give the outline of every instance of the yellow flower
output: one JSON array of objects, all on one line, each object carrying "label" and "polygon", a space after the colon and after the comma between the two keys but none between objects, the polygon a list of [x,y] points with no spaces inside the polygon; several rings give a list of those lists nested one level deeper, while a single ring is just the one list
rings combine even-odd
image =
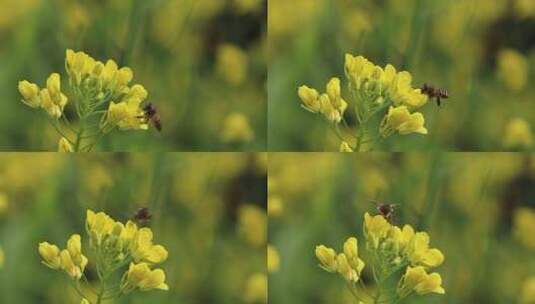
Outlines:
[{"label": "yellow flower", "polygon": [[407,249],[415,234],[414,229],[409,225],[404,225],[404,226],[401,230],[399,227],[393,226],[391,232],[390,230],[391,237],[395,247],[395,250],[401,253],[406,254]]},{"label": "yellow flower", "polygon": [[396,68],[393,66],[389,64],[387,64],[382,75],[381,79],[380,79],[384,88],[389,88],[397,74]]},{"label": "yellow flower", "polygon": [[331,101],[327,94],[322,94],[320,97],[320,111],[325,117],[325,118],[331,122],[338,123],[342,120],[342,116],[340,112],[335,108],[331,102]]},{"label": "yellow flower", "polygon": [[387,236],[392,226],[382,215],[371,216],[366,212],[364,216],[364,233],[368,241],[372,248],[377,248],[380,241],[384,240]]},{"label": "yellow flower", "polygon": [[345,69],[346,75],[350,80],[352,84],[356,90],[360,90],[362,85],[371,75],[375,66],[375,65],[368,60],[362,56],[354,56],[350,54],[345,54]]},{"label": "yellow flower", "polygon": [[74,262],[73,259],[68,250],[65,249],[60,252],[61,268],[63,270],[73,279],[79,280],[81,277],[87,263],[87,260],[83,260],[84,263],[83,263],[79,265]]},{"label": "yellow flower", "polygon": [[22,102],[29,106],[33,108],[37,108],[41,105],[41,101],[39,95],[39,87],[35,84],[29,82],[25,80],[21,81],[20,81],[18,85],[18,89],[23,98]]},{"label": "yellow flower", "polygon": [[353,152],[352,147],[351,149],[350,145],[346,142],[345,141],[341,143],[340,148],[339,147],[340,152]]},{"label": "yellow flower", "polygon": [[66,96],[60,93],[60,100],[53,100],[48,90],[49,89],[42,89],[40,93],[41,106],[52,118],[57,119],[62,115],[65,106],[68,100]]},{"label": "yellow flower", "polygon": [[121,231],[120,236],[119,236],[121,240],[125,246],[130,246],[131,242],[134,241],[135,238],[138,232],[138,228],[136,224],[132,221],[128,221]]},{"label": "yellow flower", "polygon": [[503,141],[506,148],[530,148],[533,144],[533,136],[531,130],[530,124],[523,119],[519,118],[514,118],[506,125],[504,139]]},{"label": "yellow flower", "polygon": [[38,245],[38,250],[40,254],[43,259],[43,263],[47,266],[52,269],[59,269],[61,266],[60,250],[59,249],[56,245],[51,244],[47,242],[43,242]]},{"label": "yellow flower", "polygon": [[238,47],[231,44],[224,44],[219,46],[217,52],[216,68],[216,72],[226,81],[230,84],[237,86],[241,84],[245,81],[247,77],[248,65],[248,57],[246,53]]},{"label": "yellow flower", "polygon": [[133,98],[143,101],[148,97],[148,93],[144,87],[142,85],[136,84],[129,89],[126,99],[130,99]]},{"label": "yellow flower", "polygon": [[250,303],[267,303],[268,291],[268,280],[267,276],[263,273],[255,273],[248,278],[247,283],[245,288],[244,297],[245,302]]},{"label": "yellow flower", "polygon": [[50,95],[55,104],[59,104],[61,101],[61,92],[60,75],[57,73],[52,73],[47,80],[47,88]]},{"label": "yellow flower", "polygon": [[240,113],[231,113],[224,119],[222,131],[221,136],[223,142],[228,143],[243,143],[250,142],[254,137],[254,132],[250,125],[248,118],[244,115]]},{"label": "yellow flower", "polygon": [[[427,130],[424,126],[425,121],[423,115],[420,113],[413,113],[411,114],[406,106],[393,107],[391,106],[386,117],[386,126],[398,132],[403,135],[414,133],[427,134]],[[388,134],[388,131],[383,134]]]},{"label": "yellow flower", "polygon": [[298,88],[298,95],[300,98],[303,104],[302,106],[307,110],[313,113],[317,113],[320,111],[321,107],[318,91],[314,89],[304,85]]},{"label": "yellow flower", "polygon": [[67,71],[74,83],[78,85],[81,83],[82,79],[94,70],[96,62],[92,57],[83,52],[75,52],[70,49],[66,49],[65,67]]},{"label": "yellow flower", "polygon": [[527,85],[529,73],[529,67],[527,59],[523,55],[517,51],[512,49],[505,49],[500,51],[498,55],[498,59],[497,74],[499,79],[512,91],[517,92],[522,90]]},{"label": "yellow flower", "polygon": [[159,245],[153,245],[153,234],[151,229],[146,227],[138,230],[130,246],[131,254],[133,258],[136,263],[143,262],[154,264],[162,263],[166,260],[168,256],[168,252],[163,246]]},{"label": "yellow flower", "polygon": [[408,257],[411,265],[421,265],[425,267],[436,267],[442,264],[444,260],[444,256],[440,250],[436,249],[429,249],[429,235],[425,232],[417,232],[412,239],[409,244],[407,250]]},{"label": "yellow flower", "polygon": [[360,277],[360,274],[365,265],[363,261],[358,257],[358,243],[356,238],[355,237],[351,237],[346,240],[346,241],[343,246],[343,248],[344,254],[351,268],[355,270],[358,277]]},{"label": "yellow flower", "polygon": [[395,105],[398,106],[404,105],[411,108],[417,108],[422,106],[426,104],[428,100],[427,95],[421,93],[421,90],[412,88],[412,76],[409,72],[403,71],[397,74],[393,79],[388,91],[388,95]]},{"label": "yellow flower", "polygon": [[130,68],[126,67],[123,67],[117,71],[116,78],[117,76],[117,85],[120,89],[121,88],[128,85],[133,78],[133,72]]},{"label": "yellow flower", "polygon": [[323,245],[316,246],[315,253],[315,254],[318,259],[320,262],[320,266],[325,270],[329,272],[336,272],[338,269],[337,255],[334,249],[330,248],[327,247]]},{"label": "yellow flower", "polygon": [[74,150],[70,142],[64,137],[61,137],[58,143],[58,152],[73,152]]},{"label": "yellow flower", "polygon": [[81,241],[81,237],[77,234],[73,234],[69,239],[67,243],[67,250],[74,264],[80,268],[82,273],[83,272],[88,262],[87,258],[82,254]]},{"label": "yellow flower", "polygon": [[416,267],[412,267],[408,266],[406,271],[404,275],[401,280],[401,287],[398,291],[402,297],[409,295],[413,291],[420,295],[431,293],[444,294],[445,291],[442,287],[442,280],[440,274],[436,273],[427,274],[424,268],[420,266]]},{"label": "yellow flower", "polygon": [[113,103],[115,102],[110,102],[107,113],[107,121],[110,125],[114,126],[117,125],[117,124],[130,116],[128,104],[125,102]]},{"label": "yellow flower", "polygon": [[326,93],[334,109],[336,109],[340,114],[342,117],[347,107],[347,102],[346,102],[342,99],[341,94],[340,79],[339,79],[335,77],[330,79],[326,86]]},{"label": "yellow flower", "polygon": [[90,304],[90,302],[86,299],[84,298],[82,299],[80,304]]},{"label": "yellow flower", "polygon": [[101,242],[103,238],[111,233],[114,226],[115,226],[115,222],[113,219],[103,212],[95,213],[91,210],[87,210],[86,221],[86,229],[90,237],[91,241],[94,246],[100,246]]},{"label": "yellow flower", "polygon": [[146,291],[154,289],[167,290],[169,289],[168,285],[165,282],[165,272],[160,269],[150,270],[148,263],[143,263],[137,264],[131,263],[128,270],[126,274],[125,280],[122,285],[122,289],[127,293],[133,291],[134,289],[138,289],[142,291]]},{"label": "yellow flower", "polygon": [[274,246],[268,244],[267,249],[267,268],[270,273],[278,271],[280,266],[280,259],[279,254],[277,250]]},{"label": "yellow flower", "polygon": [[336,259],[337,263],[337,269],[338,273],[340,273],[344,279],[350,282],[357,282],[359,278],[359,275],[358,275],[356,270],[352,268],[348,261],[347,256],[343,253],[338,254],[338,255]]},{"label": "yellow flower", "polygon": [[148,130],[148,125],[146,120],[144,111],[141,109],[139,99],[132,98],[127,101],[128,115],[126,118],[118,122],[118,127],[123,130]]},{"label": "yellow flower", "polygon": [[115,88],[113,87],[117,84],[116,80],[116,76],[118,71],[118,67],[114,60],[109,59],[106,63],[104,67],[100,76],[103,86],[111,90]]}]

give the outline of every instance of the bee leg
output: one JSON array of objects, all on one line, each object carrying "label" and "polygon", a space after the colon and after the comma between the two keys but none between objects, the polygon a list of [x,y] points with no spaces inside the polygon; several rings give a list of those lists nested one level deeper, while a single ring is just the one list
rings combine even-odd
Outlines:
[{"label": "bee leg", "polygon": [[437,106],[440,107],[441,105],[441,98],[439,97],[438,96],[436,100],[437,102]]}]

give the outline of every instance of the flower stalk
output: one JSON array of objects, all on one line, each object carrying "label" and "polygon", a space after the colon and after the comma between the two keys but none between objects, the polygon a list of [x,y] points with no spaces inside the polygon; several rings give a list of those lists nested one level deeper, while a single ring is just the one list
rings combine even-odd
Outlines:
[{"label": "flower stalk", "polygon": [[[336,77],[331,78],[327,84],[325,93],[321,93],[316,90],[305,85],[298,88],[298,93],[304,109],[315,114],[321,114],[328,123],[334,126],[333,129],[341,142],[339,151],[346,152],[372,150],[383,140],[395,134],[404,135],[414,133],[427,134],[424,117],[422,113],[415,111],[427,103],[428,97],[421,89],[412,87],[412,75],[405,71],[398,72],[392,65],[388,65],[384,68],[377,66],[362,56],[355,56],[347,54],[345,60],[345,75],[351,98],[350,103],[346,102],[341,93],[340,79]],[[356,125],[353,129],[347,123],[344,117],[349,106],[353,109],[356,120]],[[340,122],[347,132],[340,132]],[[346,138],[341,134],[352,134],[351,138]]]},{"label": "flower stalk", "polygon": [[[155,289],[168,290],[168,286],[165,282],[165,272],[161,269],[153,269],[154,265],[162,263],[167,259],[168,253],[164,246],[152,244],[153,233],[151,229],[146,227],[140,228],[133,222],[129,221],[125,224],[115,221],[103,212],[95,213],[88,209],[86,221],[86,231],[89,238],[89,247],[95,257],[95,265],[99,286],[98,290],[90,290],[96,301],[91,302],[81,288],[82,279],[89,287],[90,285],[84,273],[89,260],[82,252],[82,244],[80,235],[72,235],[68,241],[66,249],[61,250],[55,245],[45,242],[39,243],[38,250],[43,260],[43,264],[52,269],[65,272],[68,276],[73,287],[80,297],[83,304],[100,304],[106,300],[114,299],[131,293],[137,290],[142,291],[147,291]],[[119,280],[114,280],[116,273],[122,273]]]},{"label": "flower stalk", "polygon": [[[61,137],[58,144],[58,152],[84,152],[91,151],[103,137],[116,129],[123,130],[147,130],[152,117],[155,115],[154,111],[149,114],[142,105],[149,94],[144,87],[138,84],[130,86],[133,76],[133,71],[127,67],[119,68],[117,64],[111,59],[104,63],[96,60],[83,52],[77,52],[69,49],[66,51],[65,68],[67,73],[68,83],[67,90],[63,93],[60,74],[52,73],[47,79],[45,88],[41,88],[37,85],[24,80],[19,82],[18,88],[22,98],[22,102],[32,108],[36,109],[41,108],[47,113],[54,128]],[[77,123],[73,124],[64,111],[69,107],[73,108]]]},{"label": "flower stalk", "polygon": [[[348,238],[343,246],[343,253],[338,253],[333,249],[320,244],[316,248],[315,253],[320,263],[320,267],[327,272],[339,274],[344,280],[349,290],[358,302],[368,304],[391,303],[400,303],[413,294],[422,295],[431,293],[444,294],[440,273],[428,273],[428,270],[442,264],[444,260],[443,254],[437,249],[429,247],[429,235],[425,232],[415,232],[411,225],[406,225],[402,228],[393,225],[382,215],[371,216],[367,212],[364,217],[363,229],[365,238],[365,248],[371,260],[368,265],[359,256],[359,248],[357,239],[353,237]],[[374,290],[372,293],[362,279],[361,275],[366,265],[370,268],[373,280]],[[392,286],[392,280],[397,281],[396,287]]]}]

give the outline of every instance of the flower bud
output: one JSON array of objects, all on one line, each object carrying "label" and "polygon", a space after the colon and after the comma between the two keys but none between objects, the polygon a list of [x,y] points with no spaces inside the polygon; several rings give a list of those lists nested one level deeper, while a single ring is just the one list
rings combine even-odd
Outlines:
[{"label": "flower bud", "polygon": [[321,107],[320,108],[319,93],[314,89],[310,88],[307,86],[302,86],[298,88],[298,95],[303,103],[303,107],[307,110],[313,113],[315,113],[319,112]]},{"label": "flower bud", "polygon": [[47,242],[43,242],[39,244],[38,250],[40,254],[44,261],[43,262],[45,265],[53,269],[59,269],[61,265],[60,255],[60,251],[58,247],[55,245],[51,244]]},{"label": "flower bud", "polygon": [[74,152],[74,150],[70,142],[64,137],[61,137],[58,144],[58,152]]},{"label": "flower bud", "polygon": [[322,268],[329,272],[336,272],[338,268],[337,264],[336,253],[333,248],[329,248],[323,245],[320,245],[316,247],[315,252],[316,256],[319,260],[321,264]]},{"label": "flower bud", "polygon": [[37,108],[41,105],[41,101],[39,97],[39,87],[35,84],[29,82],[25,80],[21,81],[20,81],[18,85],[18,89],[20,93],[23,97],[22,102],[29,106],[33,108]]}]

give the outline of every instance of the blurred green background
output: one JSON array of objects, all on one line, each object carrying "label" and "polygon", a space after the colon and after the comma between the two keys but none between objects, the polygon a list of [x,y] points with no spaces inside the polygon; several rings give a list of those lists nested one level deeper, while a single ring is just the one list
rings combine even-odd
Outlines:
[{"label": "blurred green background", "polygon": [[[337,151],[340,143],[320,117],[304,111],[300,106],[296,88],[305,84],[323,91],[326,83],[333,75],[344,79],[344,53],[363,55],[376,64],[384,67],[388,63],[412,73],[414,86],[418,87],[427,82],[449,90],[450,97],[440,109],[432,101],[423,109],[429,136],[398,136],[390,138],[376,150],[399,151],[422,150],[475,151],[532,150],[534,144],[529,125],[535,121],[535,86],[533,86],[535,61],[535,0],[437,0],[433,1],[419,0],[270,0],[268,21],[269,35],[269,151]],[[347,110],[346,119],[353,121]],[[349,92],[343,92],[348,100]]]},{"label": "blurred green background", "polygon": [[[112,0],[106,1],[58,0],[0,0],[0,91],[3,101],[0,106],[0,150],[56,150],[59,137],[48,123],[42,112],[34,111],[21,103],[17,87],[18,81],[26,79],[43,86],[48,75],[54,71],[65,75],[64,60],[66,48],[83,51],[100,61],[114,59],[121,66],[130,66],[134,72],[134,83],[143,84],[149,93],[148,101],[158,106],[164,129],[160,135],[154,129],[147,132],[116,132],[105,138],[97,149],[103,151],[197,151],[230,150],[264,151],[266,146],[267,109],[265,84],[267,76],[265,49],[267,4],[265,0]],[[238,133],[236,143],[223,142],[223,132]],[[246,118],[246,123],[225,122],[234,112]]]},{"label": "blurred green background", "polygon": [[[80,303],[80,299],[70,287],[67,275],[43,266],[37,249],[38,243],[47,240],[63,248],[70,234],[81,233],[82,247],[87,253],[88,247],[84,226],[86,210],[104,211],[116,220],[124,222],[131,218],[139,207],[147,206],[153,215],[150,225],[154,232],[154,241],[165,246],[169,252],[169,259],[159,266],[166,272],[169,291],[137,292],[112,303],[265,303],[267,288],[265,243],[267,238],[266,190],[266,154],[230,153],[213,154],[201,153],[161,154],[118,154],[96,153],[83,157],[51,153],[13,154],[0,154],[0,252],[5,253],[0,269],[0,303],[44,303],[65,304]],[[90,280],[95,277],[95,264],[90,261],[86,273]]]},{"label": "blurred green background", "polygon": [[[394,219],[396,225],[411,224],[416,230],[429,232],[432,247],[438,248],[446,255],[444,264],[433,270],[441,274],[446,294],[415,297],[406,303],[535,303],[535,234],[535,156],[510,153],[454,153],[438,154],[420,153],[398,154],[369,153],[363,154],[315,153],[282,153],[270,156],[268,188],[269,243],[278,251],[279,269],[272,272],[269,278],[269,302],[280,304],[321,303],[356,303],[347,290],[342,277],[325,272],[319,267],[314,251],[316,245],[323,244],[341,252],[344,240],[355,235],[359,241],[359,254],[365,251],[362,227],[364,212],[376,213],[374,201],[397,204]],[[373,282],[369,268],[364,267],[363,279],[366,284]],[[277,260],[270,255],[268,264],[273,270]]]}]

